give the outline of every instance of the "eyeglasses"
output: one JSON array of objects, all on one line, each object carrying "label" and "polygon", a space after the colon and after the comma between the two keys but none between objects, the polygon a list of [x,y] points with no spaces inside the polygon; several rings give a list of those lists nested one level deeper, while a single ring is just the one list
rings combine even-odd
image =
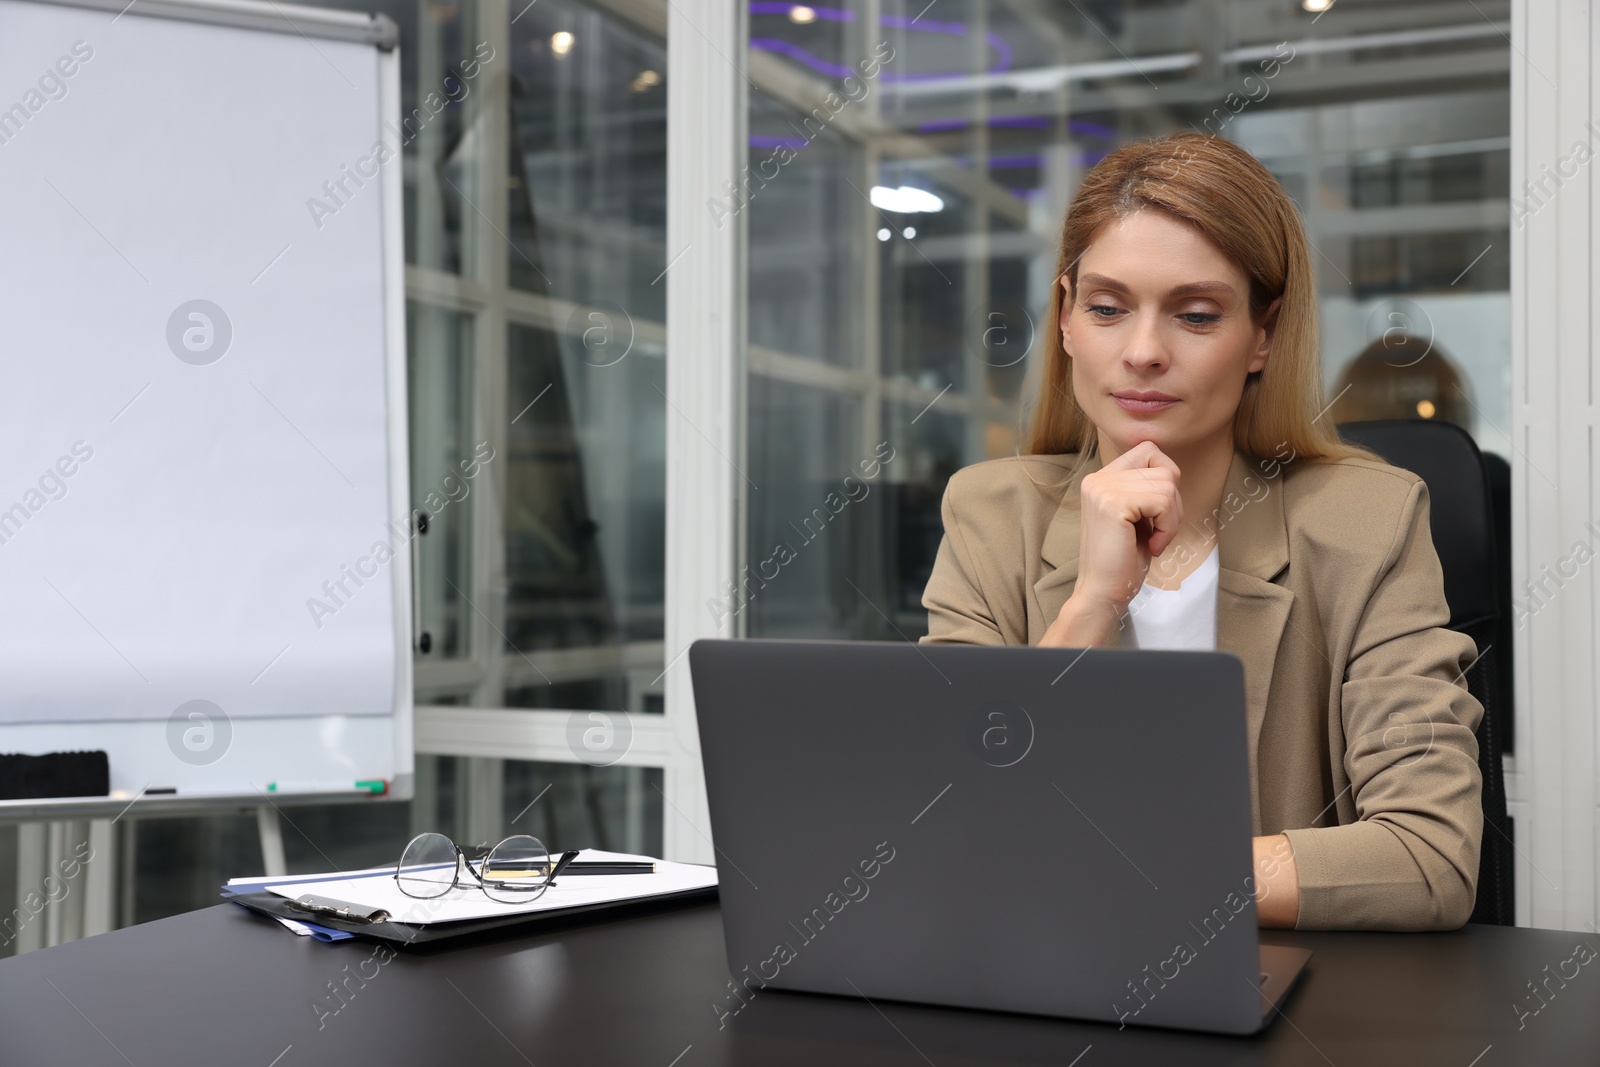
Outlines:
[{"label": "eyeglasses", "polygon": [[533,836],[517,835],[505,838],[480,859],[470,859],[464,849],[444,834],[429,832],[415,836],[407,846],[397,866],[394,877],[401,892],[414,898],[429,899],[441,896],[462,883],[462,871],[466,872],[492,901],[507,903],[525,903],[538,898],[554,881],[555,877],[579,854],[578,850],[564,852],[553,860],[542,842]]}]

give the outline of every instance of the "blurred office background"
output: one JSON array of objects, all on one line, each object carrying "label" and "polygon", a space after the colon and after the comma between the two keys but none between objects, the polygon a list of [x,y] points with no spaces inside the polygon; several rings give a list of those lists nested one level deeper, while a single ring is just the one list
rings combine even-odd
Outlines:
[{"label": "blurred office background", "polygon": [[[1278,175],[1302,209],[1315,250],[1326,379],[1336,418],[1411,417],[1459,421],[1487,452],[1508,453],[1511,417],[1509,0],[1275,0],[855,0],[823,6],[748,0],[748,89],[748,186],[705,192],[709,208],[746,227],[744,394],[740,537],[751,570],[788,546],[761,587],[705,590],[706,610],[729,635],[913,640],[926,630],[920,598],[940,536],[939,498],[954,469],[1018,449],[1064,209],[1086,170],[1120,142],[1190,127],[1238,141]],[[667,398],[665,349],[668,86],[666,0],[367,0],[332,6],[382,10],[402,27],[404,114],[419,113],[404,153],[413,490],[417,505],[482,444],[495,457],[435,515],[418,545],[419,611],[428,651],[416,655],[418,797],[411,803],[285,808],[279,819],[291,871],[392,861],[411,832],[436,828],[474,842],[529,831],[557,846],[659,852],[672,807],[663,788],[664,628]],[[117,826],[117,920],[127,924],[213,903],[221,880],[262,869],[256,819],[244,811],[184,819],[126,819]],[[572,725],[631,734],[615,760],[586,758]],[[0,865],[11,861],[18,829],[0,827]],[[0,870],[0,915],[18,881]]]}]

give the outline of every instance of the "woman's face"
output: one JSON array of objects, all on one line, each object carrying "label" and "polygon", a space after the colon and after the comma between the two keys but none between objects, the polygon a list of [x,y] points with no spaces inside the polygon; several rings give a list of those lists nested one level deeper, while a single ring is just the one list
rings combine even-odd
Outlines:
[{"label": "woman's face", "polygon": [[1059,280],[1065,291],[1060,325],[1064,349],[1071,358],[1075,398],[1099,431],[1101,452],[1107,460],[1146,440],[1170,454],[1232,445],[1232,426],[1247,375],[1266,366],[1275,306],[1260,327],[1249,316],[1249,282],[1244,273],[1194,229],[1161,212],[1143,210],[1104,227],[1079,259],[1077,298],[1073,300],[1066,275]]}]

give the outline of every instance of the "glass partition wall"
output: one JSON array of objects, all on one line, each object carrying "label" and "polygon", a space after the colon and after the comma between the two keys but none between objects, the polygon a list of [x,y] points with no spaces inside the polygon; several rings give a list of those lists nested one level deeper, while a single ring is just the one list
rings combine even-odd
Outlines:
[{"label": "glass partition wall", "polygon": [[[1315,251],[1327,395],[1338,421],[1386,417],[1441,418],[1465,425],[1487,452],[1510,454],[1509,3],[1210,0],[1044,3],[1027,0],[865,0],[824,6],[762,1],[749,4],[749,471],[747,556],[752,563],[787,545],[794,557],[747,607],[749,635],[915,639],[927,630],[920,599],[940,536],[939,498],[955,468],[1019,450],[1038,364],[1064,209],[1086,170],[1121,142],[1185,128],[1230,139],[1249,149],[1279,177],[1302,210]],[[880,448],[883,468],[832,514],[828,494]]]},{"label": "glass partition wall", "polygon": [[416,539],[420,636],[416,656],[417,748],[446,762],[424,764],[410,822],[419,829],[450,814],[473,839],[514,831],[558,834],[555,846],[661,851],[661,759],[649,752],[647,721],[662,711],[665,346],[666,59],[663,14],[652,5],[472,0],[418,3],[390,0],[378,6],[402,25],[406,111],[436,134],[405,146],[407,208],[417,233],[408,243],[413,505],[430,512],[429,531]]}]

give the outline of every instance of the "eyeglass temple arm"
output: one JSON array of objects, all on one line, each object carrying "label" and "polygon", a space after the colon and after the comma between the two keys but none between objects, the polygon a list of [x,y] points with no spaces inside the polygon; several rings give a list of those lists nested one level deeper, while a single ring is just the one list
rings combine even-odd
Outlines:
[{"label": "eyeglass temple arm", "polygon": [[579,850],[569,850],[562,854],[552,869],[548,877],[546,884],[553,884],[556,877],[561,871],[579,855]]}]

